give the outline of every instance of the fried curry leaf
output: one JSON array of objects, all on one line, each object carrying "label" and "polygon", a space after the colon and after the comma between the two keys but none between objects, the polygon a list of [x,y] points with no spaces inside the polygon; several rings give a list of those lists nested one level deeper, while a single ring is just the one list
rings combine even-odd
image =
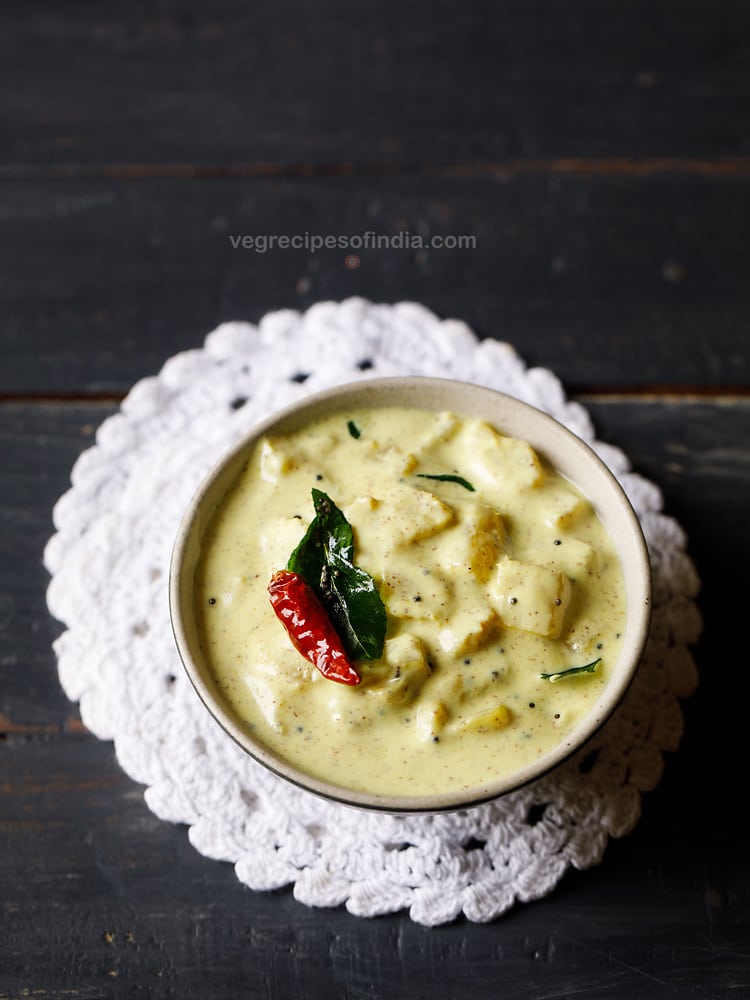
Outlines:
[{"label": "fried curry leaf", "polygon": [[451,482],[460,485],[467,490],[471,492],[475,492],[475,488],[471,483],[461,476],[454,474],[432,474],[416,473],[417,477],[443,482]]},{"label": "fried curry leaf", "polygon": [[583,666],[573,667],[550,673],[540,673],[539,676],[542,679],[548,679],[550,682],[555,683],[564,678],[574,675],[584,673],[595,673],[598,665],[601,661],[601,657]]},{"label": "fried curry leaf", "polygon": [[342,512],[326,494],[314,488],[312,494],[315,516],[302,539],[290,557],[286,568],[303,577],[317,594],[351,657],[355,659],[377,659],[382,655],[387,623],[385,608],[372,577],[353,562],[354,540],[351,526]]}]

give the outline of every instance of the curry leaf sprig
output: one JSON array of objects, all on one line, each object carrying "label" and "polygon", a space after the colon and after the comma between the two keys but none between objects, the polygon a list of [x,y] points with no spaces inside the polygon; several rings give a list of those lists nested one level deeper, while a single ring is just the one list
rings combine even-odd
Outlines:
[{"label": "curry leaf sprig", "polygon": [[451,482],[460,485],[467,490],[471,492],[475,492],[475,488],[467,479],[455,474],[434,474],[416,473],[417,477],[443,482]]},{"label": "curry leaf sprig", "polygon": [[373,578],[353,562],[354,548],[353,530],[343,513],[325,492],[312,488],[312,496],[315,515],[304,536],[290,556],[286,569],[301,576],[316,593],[352,659],[377,659],[382,655],[387,625],[386,611]]},{"label": "curry leaf sprig", "polygon": [[600,657],[585,665],[567,668],[562,670],[548,673],[540,673],[539,678],[548,680],[552,683],[557,683],[562,679],[571,676],[584,673],[590,674],[595,673],[598,665],[601,661]]}]

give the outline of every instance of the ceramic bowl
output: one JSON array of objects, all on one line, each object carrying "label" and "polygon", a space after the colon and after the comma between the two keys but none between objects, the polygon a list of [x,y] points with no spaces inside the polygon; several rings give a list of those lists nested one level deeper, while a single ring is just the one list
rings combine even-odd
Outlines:
[{"label": "ceramic bowl", "polygon": [[[246,753],[280,777],[318,795],[356,807],[398,813],[433,812],[463,809],[500,797],[549,772],[586,743],[620,703],[638,667],[649,628],[651,579],[647,549],[637,516],[616,478],[586,443],[545,413],[497,391],[449,379],[416,376],[362,380],[313,394],[263,420],[219,461],[199,488],[182,519],[173,551],[170,576],[170,606],[173,629],[179,653],[189,678],[208,711]],[[405,406],[483,418],[503,434],[523,439],[588,497],[610,534],[622,562],[627,602],[627,617],[620,654],[596,703],[570,733],[532,765],[473,788],[430,795],[384,795],[338,787],[304,773],[255,738],[220,695],[203,652],[194,609],[194,578],[204,533],[216,508],[237,476],[246,456],[262,436],[293,432],[315,419],[358,408],[376,408],[390,406]]]}]

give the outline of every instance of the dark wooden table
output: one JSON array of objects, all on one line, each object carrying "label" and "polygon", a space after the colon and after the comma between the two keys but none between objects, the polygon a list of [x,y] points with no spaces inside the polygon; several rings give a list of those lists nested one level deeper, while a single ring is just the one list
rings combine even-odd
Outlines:
[{"label": "dark wooden table", "polygon": [[[314,998],[720,1000],[750,997],[750,867],[746,816],[748,567],[750,560],[750,267],[748,236],[750,180],[750,7],[745,0],[624,0],[620,3],[540,0],[334,0],[102,2],[5,0],[0,15],[0,328],[3,346],[0,373],[0,666],[0,832],[0,997]],[[409,299],[468,322],[480,336],[511,340],[528,363],[550,367],[592,414],[600,436],[626,450],[636,468],[662,488],[667,511],[684,525],[702,582],[703,639],[695,650],[701,681],[685,708],[686,732],[633,834],[611,844],[597,868],[568,874],[553,894],[489,924],[421,928],[403,914],[373,920],[302,906],[289,891],[257,895],[239,884],[230,866],[202,858],[188,843],[186,829],[157,820],[117,763],[112,745],[92,737],[59,687],[51,643],[62,627],[46,612],[43,555],[54,501],[68,488],[71,465],[132,384],[227,319],[257,320],[266,311],[354,295],[385,302]],[[359,268],[346,268],[342,250],[255,252],[231,247],[234,234],[362,233],[476,236],[475,250],[361,251]]]}]

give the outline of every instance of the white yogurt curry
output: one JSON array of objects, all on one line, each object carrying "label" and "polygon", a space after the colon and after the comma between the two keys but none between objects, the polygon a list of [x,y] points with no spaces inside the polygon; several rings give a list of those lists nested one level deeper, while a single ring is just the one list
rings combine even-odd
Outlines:
[{"label": "white yogurt curry", "polygon": [[[286,437],[261,439],[217,510],[205,534],[196,579],[197,621],[204,653],[221,694],[243,725],[273,752],[310,775],[343,788],[379,794],[420,796],[476,788],[532,763],[560,742],[597,700],[617,658],[626,612],[622,569],[606,529],[585,497],[522,441],[504,436],[480,419],[406,408],[378,408],[328,416]],[[298,651],[271,606],[267,589],[273,573],[284,568],[315,515],[311,490],[324,491],[352,525],[355,564],[372,576],[386,612],[387,630],[380,658],[354,661],[362,682],[353,687],[327,679]]]}]

